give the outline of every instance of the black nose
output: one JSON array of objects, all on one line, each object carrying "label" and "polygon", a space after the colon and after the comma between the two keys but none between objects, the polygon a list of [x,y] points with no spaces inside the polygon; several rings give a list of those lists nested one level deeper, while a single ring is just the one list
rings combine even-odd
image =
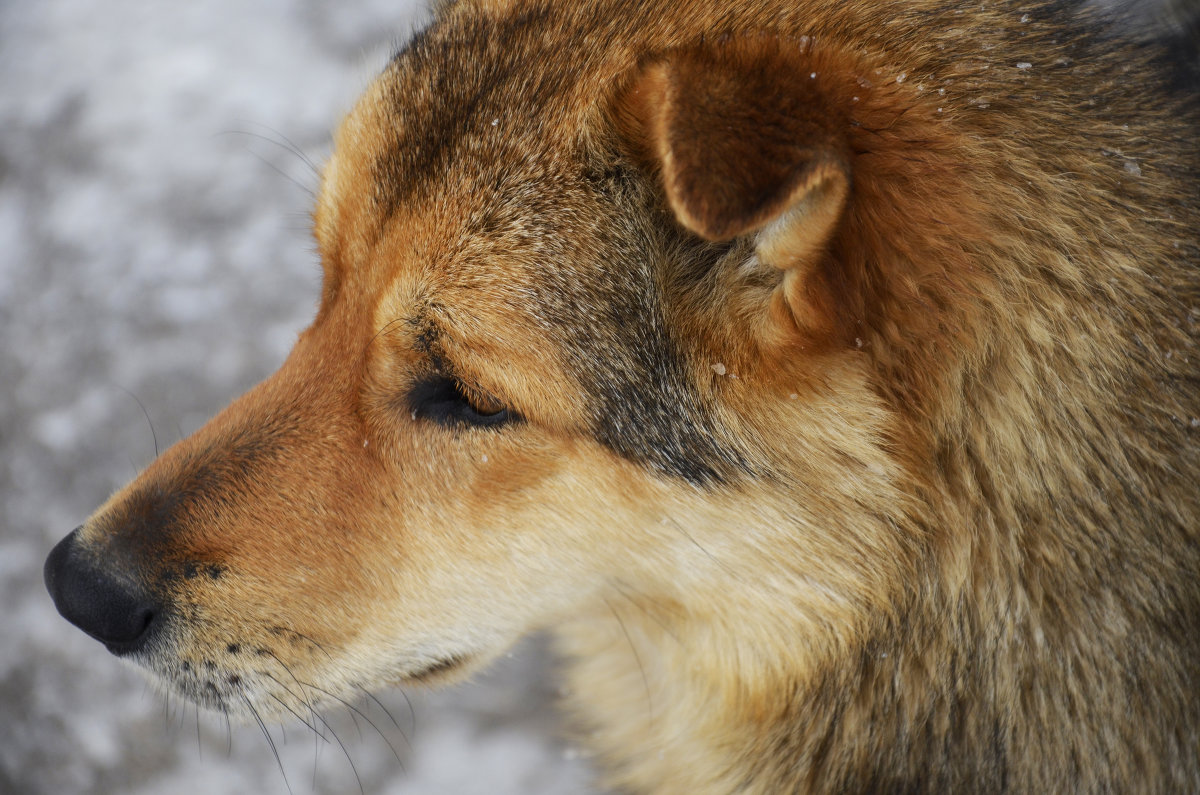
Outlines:
[{"label": "black nose", "polygon": [[54,547],[43,568],[45,584],[60,614],[72,623],[107,646],[110,651],[118,655],[131,653],[144,646],[150,636],[160,611],[155,603],[131,577],[104,567],[88,555],[79,542],[80,530],[76,529]]}]

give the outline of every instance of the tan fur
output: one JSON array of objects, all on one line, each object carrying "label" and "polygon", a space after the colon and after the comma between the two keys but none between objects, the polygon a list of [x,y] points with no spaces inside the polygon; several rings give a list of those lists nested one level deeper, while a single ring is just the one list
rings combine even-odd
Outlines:
[{"label": "tan fur", "polygon": [[[382,73],[339,129],[314,220],[326,276],[319,314],[280,370],[158,461],[98,511],[72,542],[99,566],[121,567],[162,605],[152,641],[132,653],[174,690],[224,712],[302,710],[308,701],[390,682],[449,682],[470,675],[530,630],[555,628],[583,735],[604,761],[606,784],[641,793],[920,792],[1179,792],[1200,790],[1200,457],[1195,324],[1200,316],[1197,115],[1173,95],[1150,46],[1120,39],[1086,8],[948,2],[611,0],[549,5],[516,1],[450,4]],[[457,382],[471,421],[440,422],[418,386]],[[481,419],[507,407],[520,419],[486,428]]]}]

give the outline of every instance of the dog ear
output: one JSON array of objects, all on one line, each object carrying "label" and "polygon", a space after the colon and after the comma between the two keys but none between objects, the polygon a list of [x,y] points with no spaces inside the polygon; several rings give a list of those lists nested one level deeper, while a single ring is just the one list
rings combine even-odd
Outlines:
[{"label": "dog ear", "polygon": [[799,329],[828,325],[813,316],[825,316],[833,308],[812,306],[819,289],[812,277],[843,214],[851,182],[844,118],[832,110],[827,85],[805,62],[806,43],[762,37],[744,41],[733,40],[669,52],[642,67],[620,99],[618,114],[624,133],[659,172],[670,207],[681,224],[701,237],[718,242],[754,233],[758,259],[785,272],[775,302],[784,301]]}]

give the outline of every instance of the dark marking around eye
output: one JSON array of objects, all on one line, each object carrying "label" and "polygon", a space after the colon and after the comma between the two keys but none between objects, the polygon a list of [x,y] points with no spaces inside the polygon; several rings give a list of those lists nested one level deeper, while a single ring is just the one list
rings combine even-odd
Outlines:
[{"label": "dark marking around eye", "polygon": [[419,381],[410,388],[407,394],[407,402],[414,419],[425,419],[444,426],[500,427],[520,419],[514,411],[499,404],[489,406],[473,395],[456,379],[447,376],[435,375]]}]

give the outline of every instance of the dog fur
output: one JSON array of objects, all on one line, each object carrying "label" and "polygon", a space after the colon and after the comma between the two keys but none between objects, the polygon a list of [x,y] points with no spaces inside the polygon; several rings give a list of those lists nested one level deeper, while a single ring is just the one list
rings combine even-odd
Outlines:
[{"label": "dog fur", "polygon": [[1066,2],[598,0],[567,3],[465,1],[449,5],[396,55],[339,128],[314,218],[325,278],[318,314],[280,370],[156,461],[50,555],[46,581],[65,616],[155,673],[170,690],[226,713],[305,711],[311,702],[390,682],[447,683],[470,675],[532,630],[553,628],[567,664],[569,700],[611,786],[636,793],[929,792],[1179,792],[1200,790],[1200,398],[1195,329],[1200,316],[1200,122],[1154,42],[1119,34],[1093,7]]}]

